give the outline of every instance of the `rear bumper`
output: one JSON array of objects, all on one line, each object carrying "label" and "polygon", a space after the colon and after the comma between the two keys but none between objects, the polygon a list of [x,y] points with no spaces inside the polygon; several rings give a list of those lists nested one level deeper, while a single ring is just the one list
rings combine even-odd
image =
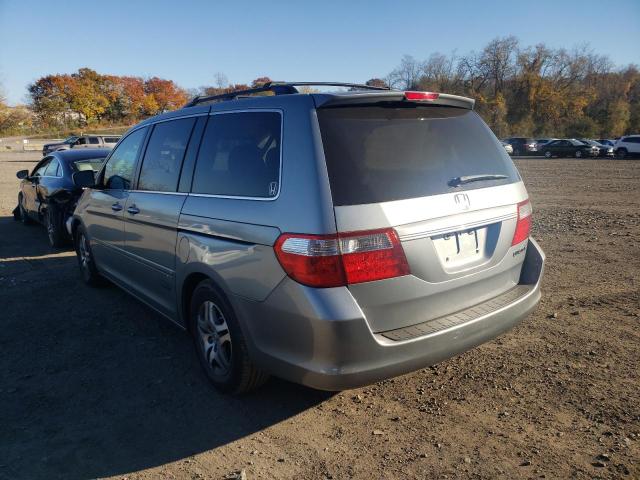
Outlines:
[{"label": "rear bumper", "polygon": [[536,306],[540,298],[540,283],[543,271],[544,253],[532,238],[529,243],[515,300],[504,304],[490,300],[472,308],[478,314],[453,323],[442,322],[442,328],[435,331],[430,327],[415,336],[388,336],[386,332],[374,334],[347,288],[323,289],[307,288],[287,278],[264,302],[253,302],[237,297],[231,299],[241,319],[254,361],[267,371],[277,376],[323,390],[341,390],[365,385],[432,365],[486,342],[509,330],[524,319]]}]

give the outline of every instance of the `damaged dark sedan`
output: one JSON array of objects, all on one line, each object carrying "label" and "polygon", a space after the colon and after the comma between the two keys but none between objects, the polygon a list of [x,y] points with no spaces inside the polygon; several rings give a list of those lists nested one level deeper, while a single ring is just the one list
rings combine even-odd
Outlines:
[{"label": "damaged dark sedan", "polygon": [[21,181],[18,196],[18,205],[14,210],[14,219],[19,220],[26,224],[37,222],[45,225],[47,231],[49,243],[54,247],[60,247],[70,241],[65,226],[66,219],[72,214],[78,199],[83,190],[74,185],[72,177],[75,172],[90,170],[97,171],[110,151],[109,149],[84,149],[51,152],[39,162],[32,171],[22,170],[16,174]]}]

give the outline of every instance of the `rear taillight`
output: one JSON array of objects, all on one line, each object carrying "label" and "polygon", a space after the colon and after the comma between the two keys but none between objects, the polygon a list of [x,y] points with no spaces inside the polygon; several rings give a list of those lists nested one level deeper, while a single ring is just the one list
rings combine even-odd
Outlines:
[{"label": "rear taillight", "polygon": [[433,101],[439,99],[439,94],[432,92],[410,91],[405,91],[404,94],[406,99],[410,101]]},{"label": "rear taillight", "polygon": [[531,228],[532,212],[532,207],[529,200],[518,203],[517,208],[518,212],[517,223],[512,242],[512,246],[520,243],[529,238]]},{"label": "rear taillight", "polygon": [[410,270],[398,236],[394,229],[376,230],[325,235],[283,234],[276,240],[274,247],[276,255],[283,268],[290,277],[302,284],[314,287],[333,287],[385,279],[409,274]]}]

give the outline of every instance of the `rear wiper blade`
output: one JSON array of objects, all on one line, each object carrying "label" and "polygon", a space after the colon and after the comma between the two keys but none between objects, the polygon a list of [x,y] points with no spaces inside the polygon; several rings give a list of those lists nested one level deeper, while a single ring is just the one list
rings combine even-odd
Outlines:
[{"label": "rear wiper blade", "polygon": [[508,177],[506,175],[498,174],[480,174],[478,175],[472,175],[456,177],[450,180],[448,183],[449,186],[454,187],[478,181],[495,180],[507,179]]}]

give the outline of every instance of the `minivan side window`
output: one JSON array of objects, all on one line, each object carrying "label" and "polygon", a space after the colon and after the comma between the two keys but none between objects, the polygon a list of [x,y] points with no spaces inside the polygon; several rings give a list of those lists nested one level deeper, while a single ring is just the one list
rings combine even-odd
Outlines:
[{"label": "minivan side window", "polygon": [[135,131],[125,138],[112,153],[105,166],[102,185],[107,189],[129,189],[134,175],[134,169],[136,160],[140,149],[145,138],[147,128],[142,128]]},{"label": "minivan side window", "polygon": [[192,193],[237,197],[264,198],[272,198],[278,196],[279,188],[281,145],[281,113],[269,111],[256,111],[254,112],[234,112],[212,115],[209,119],[203,138],[196,165],[192,186]]},{"label": "minivan side window", "polygon": [[100,144],[100,142],[98,138],[96,137],[89,137],[89,144]]},{"label": "minivan side window", "polygon": [[142,164],[137,189],[142,190],[168,192],[176,192],[183,160],[192,130],[196,120],[193,117],[159,123],[155,126],[148,143]]}]

